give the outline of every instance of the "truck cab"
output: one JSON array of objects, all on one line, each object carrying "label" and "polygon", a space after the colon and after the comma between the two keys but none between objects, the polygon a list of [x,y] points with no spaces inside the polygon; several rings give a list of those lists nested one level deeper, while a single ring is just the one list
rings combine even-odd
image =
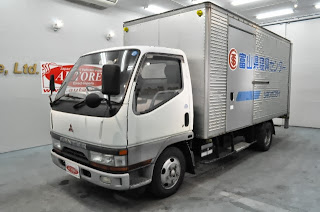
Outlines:
[{"label": "truck cab", "polygon": [[[175,49],[146,46],[130,46],[96,51],[83,55],[76,63],[65,80],[51,105],[51,134],[53,145],[51,154],[53,162],[68,173],[74,176],[104,187],[117,190],[126,190],[136,188],[156,181],[155,190],[162,189],[165,193],[172,192],[182,181],[186,167],[186,160],[192,160],[191,152],[187,142],[193,139],[193,107],[191,82],[187,58],[183,51]],[[162,167],[157,168],[157,172],[163,172],[155,178],[153,172],[159,158],[166,161],[160,163]],[[103,92],[108,85],[119,91],[115,93]],[[164,157],[160,157],[163,153],[168,154],[168,150],[174,153]],[[118,71],[117,76],[113,74],[115,67]]]}]

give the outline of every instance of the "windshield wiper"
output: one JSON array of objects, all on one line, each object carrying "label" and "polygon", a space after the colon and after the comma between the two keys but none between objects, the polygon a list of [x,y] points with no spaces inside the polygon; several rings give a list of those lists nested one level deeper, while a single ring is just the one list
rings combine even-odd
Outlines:
[{"label": "windshield wiper", "polygon": [[63,95],[57,99],[52,102],[51,105],[56,104],[61,98],[66,97],[76,99],[83,99],[83,98],[76,96],[68,94],[65,94]]},{"label": "windshield wiper", "polygon": [[79,102],[74,105],[73,104],[73,108],[78,108],[84,104],[86,100],[85,99]]}]

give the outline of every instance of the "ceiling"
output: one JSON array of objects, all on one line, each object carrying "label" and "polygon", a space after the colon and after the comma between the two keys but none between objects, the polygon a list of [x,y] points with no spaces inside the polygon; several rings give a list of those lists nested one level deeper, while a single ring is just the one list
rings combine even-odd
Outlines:
[{"label": "ceiling", "polygon": [[[302,18],[311,16],[314,17],[320,15],[320,9],[317,9],[313,6],[317,3],[320,3],[320,0],[262,0],[238,6],[231,5],[232,0],[208,0],[220,6],[237,13],[259,24],[266,24],[284,20]],[[128,10],[133,11],[145,15],[145,16],[154,14],[142,9],[149,4],[159,6],[167,10],[170,10],[180,8],[184,6],[193,5],[192,0],[119,0],[117,6],[117,7]],[[293,8],[293,6],[296,1],[298,1],[298,7],[295,9],[293,14],[279,17],[260,20],[256,19],[256,15],[260,13],[271,12],[269,11],[291,8]],[[203,2],[204,1],[198,0],[197,3]]]}]

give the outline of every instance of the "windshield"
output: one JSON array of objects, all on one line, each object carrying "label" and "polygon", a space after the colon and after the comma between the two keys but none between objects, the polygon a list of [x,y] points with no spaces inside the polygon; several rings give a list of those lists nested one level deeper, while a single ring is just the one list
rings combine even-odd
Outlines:
[{"label": "windshield", "polygon": [[129,81],[130,77],[135,66],[140,53],[140,51],[135,49],[128,50],[121,50],[101,52],[88,55],[81,57],[76,63],[67,76],[60,89],[55,99],[59,99],[62,97],[75,96],[79,98],[85,98],[90,92],[95,92],[102,95],[101,91],[102,85],[102,66],[106,64],[115,64],[119,66],[121,71],[120,76],[120,94],[116,96],[112,96],[111,100],[115,102],[121,102],[125,94]]}]

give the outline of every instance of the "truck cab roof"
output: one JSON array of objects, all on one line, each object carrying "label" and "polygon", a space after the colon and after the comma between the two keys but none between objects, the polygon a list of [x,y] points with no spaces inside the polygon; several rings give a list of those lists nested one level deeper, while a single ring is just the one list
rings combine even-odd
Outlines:
[{"label": "truck cab roof", "polygon": [[182,50],[178,49],[168,48],[164,47],[150,46],[124,46],[120,47],[116,47],[104,49],[94,51],[87,53],[81,56],[84,56],[97,53],[108,51],[120,50],[131,49],[138,49],[140,50],[142,54],[149,52],[158,53],[170,54],[179,55],[185,56],[185,54]]}]

